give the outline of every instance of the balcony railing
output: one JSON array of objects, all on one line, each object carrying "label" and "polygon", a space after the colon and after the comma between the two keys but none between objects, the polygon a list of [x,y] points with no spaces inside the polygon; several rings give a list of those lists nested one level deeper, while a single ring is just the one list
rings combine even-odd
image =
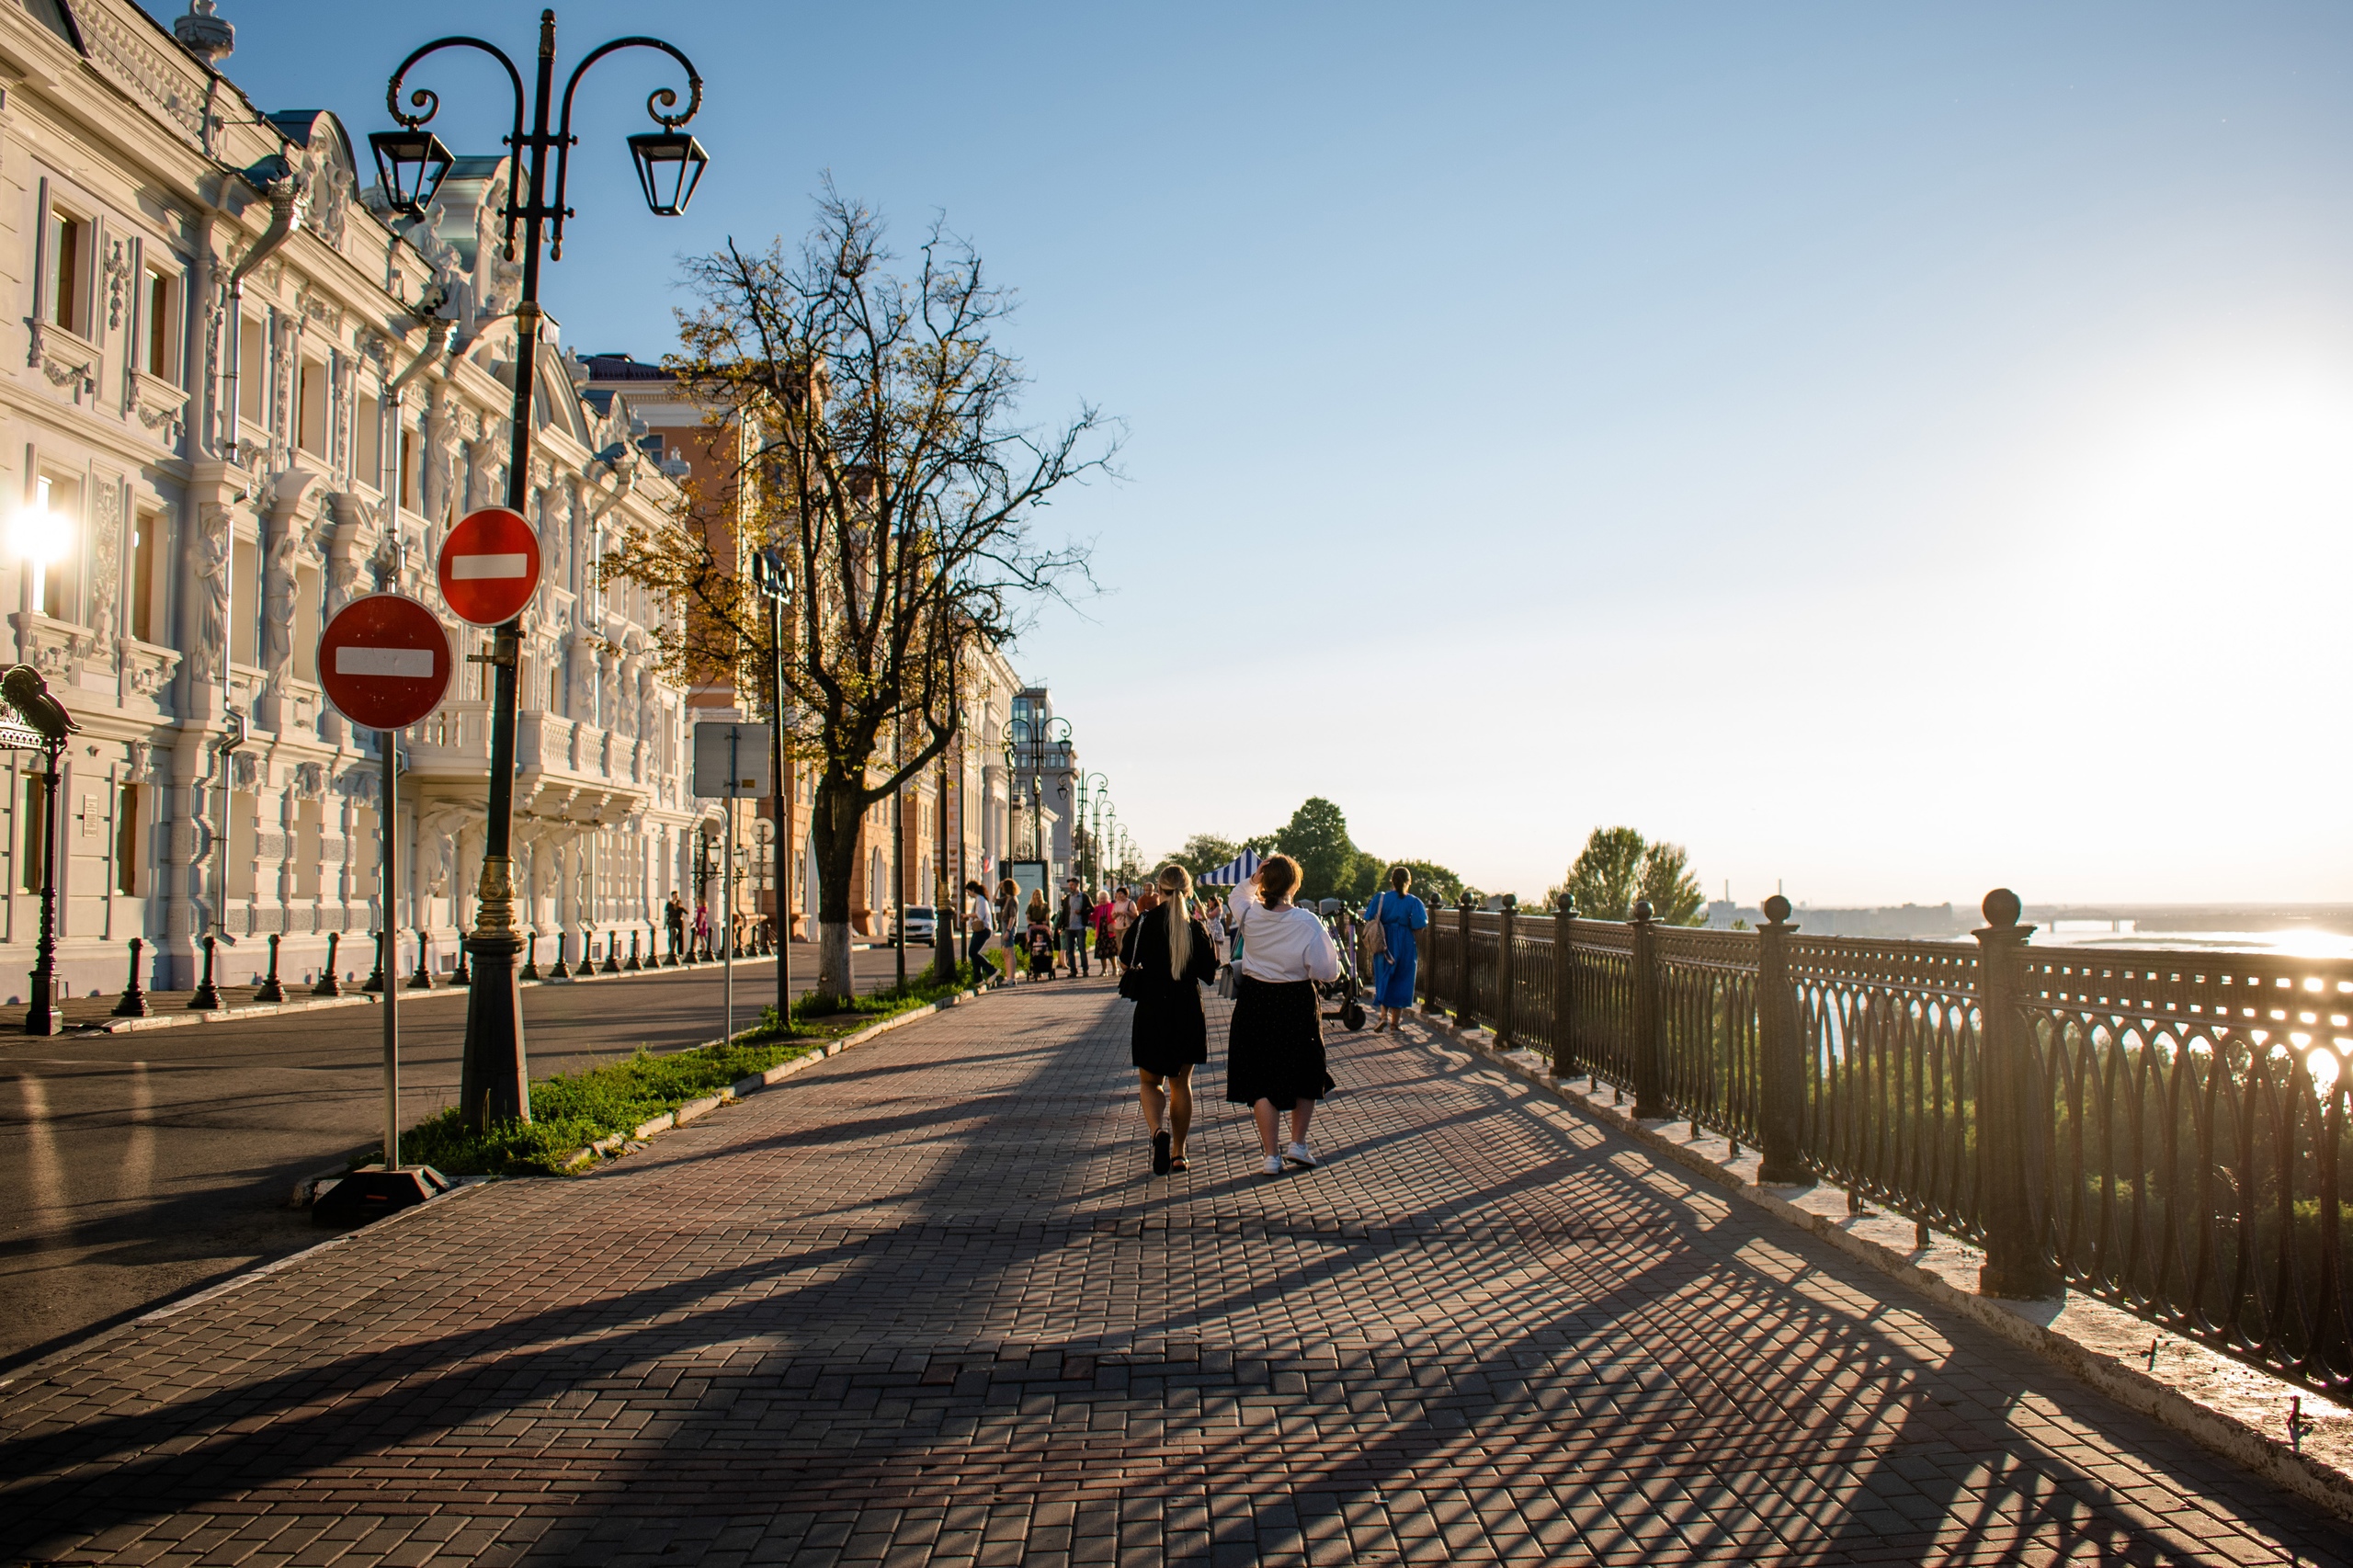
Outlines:
[{"label": "balcony railing", "polygon": [[1637,1117],[1690,1120],[1761,1152],[1763,1181],[1825,1181],[1986,1247],[1988,1293],[2031,1295],[2063,1281],[2322,1393],[2353,1392],[2353,1265],[2345,1236],[2353,1175],[2353,961],[2244,953],[2033,949],[2010,894],[1994,894],[1974,944],[1808,937],[1782,918],[1754,933],[1458,909],[1434,911],[1418,978],[1427,1008],[1490,1025],[1504,1041],[1548,1051],[1555,1076],[1588,1076],[1634,1096]]}]

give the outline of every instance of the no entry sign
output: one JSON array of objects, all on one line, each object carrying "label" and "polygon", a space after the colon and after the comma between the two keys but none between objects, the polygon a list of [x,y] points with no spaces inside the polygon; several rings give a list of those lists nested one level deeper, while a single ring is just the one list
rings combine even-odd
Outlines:
[{"label": "no entry sign", "polygon": [[420,722],[439,705],[447,692],[454,665],[449,635],[438,618],[424,604],[402,595],[378,594],[355,599],[336,613],[321,635],[318,652],[319,679],[330,702],[356,725],[377,730],[397,730]]},{"label": "no entry sign", "polygon": [[542,564],[538,537],[522,515],[505,507],[485,507],[469,514],[453,528],[442,545],[436,567],[439,586],[446,602],[459,618],[478,627],[494,627],[518,615],[536,590]]}]

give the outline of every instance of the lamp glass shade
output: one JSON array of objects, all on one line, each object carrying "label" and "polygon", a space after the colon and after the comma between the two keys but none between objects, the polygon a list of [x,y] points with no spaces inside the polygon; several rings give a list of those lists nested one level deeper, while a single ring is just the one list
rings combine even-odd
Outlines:
[{"label": "lamp glass shade", "polygon": [[30,506],[15,514],[8,529],[8,547],[10,553],[26,562],[43,566],[63,560],[73,546],[73,528],[69,520],[45,508]]},{"label": "lamp glass shade", "polygon": [[709,158],[693,135],[680,131],[643,132],[627,138],[649,209],[658,216],[676,216],[685,213]]},{"label": "lamp glass shade", "polygon": [[418,128],[370,133],[369,140],[387,200],[393,210],[414,216],[420,215],[454,162],[454,156],[434,132]]}]

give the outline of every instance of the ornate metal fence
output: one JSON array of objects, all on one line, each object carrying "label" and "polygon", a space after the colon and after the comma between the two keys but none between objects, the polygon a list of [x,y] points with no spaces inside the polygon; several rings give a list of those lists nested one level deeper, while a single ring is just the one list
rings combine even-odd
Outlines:
[{"label": "ornate metal fence", "polygon": [[1426,934],[1419,979],[1425,1007],[1489,1025],[1510,1042],[1548,1052],[1555,1076],[1587,1075],[1633,1097],[1638,1117],[1691,1121],[1762,1152],[1761,1180],[1828,1181],[1985,1247],[1987,1294],[2046,1295],[2066,1282],[2320,1392],[2353,1392],[2353,1264],[2343,1232],[2353,1199],[2353,962],[2242,954],[2032,949],[2014,896],[1996,890],[1975,943],[1877,941],[1803,937],[1778,898],[1759,932],[1710,932],[1633,922],[1440,909]]}]

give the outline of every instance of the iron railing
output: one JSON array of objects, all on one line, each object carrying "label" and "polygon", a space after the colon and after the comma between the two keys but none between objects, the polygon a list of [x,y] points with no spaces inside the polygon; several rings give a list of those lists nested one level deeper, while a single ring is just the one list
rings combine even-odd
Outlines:
[{"label": "iron railing", "polygon": [[2353,1393],[2353,1265],[2343,1233],[2353,1200],[2353,961],[2235,953],[2146,951],[2122,955],[2030,947],[2015,896],[1997,890],[1974,943],[1807,937],[1777,898],[1758,932],[1696,930],[1577,915],[1438,909],[1424,937],[1418,983],[1427,1010],[1452,1013],[1551,1055],[1552,1073],[1610,1085],[1645,1119],[1688,1120],[1762,1153],[1764,1180],[1824,1181],[1984,1246],[1987,1294],[2044,1295],[2067,1283],[2319,1392]]}]

